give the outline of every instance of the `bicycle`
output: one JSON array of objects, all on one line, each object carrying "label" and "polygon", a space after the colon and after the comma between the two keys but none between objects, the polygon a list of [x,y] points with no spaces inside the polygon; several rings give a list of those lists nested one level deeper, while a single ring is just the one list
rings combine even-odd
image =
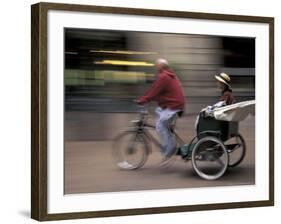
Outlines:
[{"label": "bicycle", "polygon": [[[228,167],[234,167],[241,163],[245,156],[246,150],[246,146],[245,141],[242,136],[238,132],[238,122],[219,121],[209,117],[205,117],[203,113],[200,112],[196,129],[197,134],[188,144],[179,136],[175,130],[175,126],[178,115],[174,117],[169,128],[174,135],[178,146],[175,150],[174,154],[180,156],[183,160],[187,161],[191,160],[193,168],[200,177],[207,180],[214,180],[220,178],[226,171]],[[140,110],[139,115],[139,119],[132,120],[133,125],[132,129],[126,131],[117,136],[114,140],[113,151],[113,156],[116,161],[117,166],[122,169],[133,170],[140,168],[146,163],[148,156],[152,153],[151,144],[152,143],[160,148],[161,146],[160,142],[150,133],[150,129],[155,129],[155,125],[149,124],[147,120],[148,111],[144,110]],[[237,156],[232,156],[233,153],[238,151]],[[227,143],[231,138],[232,142],[227,144]]]}]

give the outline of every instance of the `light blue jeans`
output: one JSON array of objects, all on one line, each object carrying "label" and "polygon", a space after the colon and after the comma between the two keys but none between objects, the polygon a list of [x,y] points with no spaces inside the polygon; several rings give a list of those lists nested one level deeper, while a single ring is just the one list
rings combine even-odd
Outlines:
[{"label": "light blue jeans", "polygon": [[155,111],[158,115],[158,119],[156,123],[156,130],[160,137],[162,146],[161,149],[163,156],[170,156],[174,153],[176,146],[176,142],[174,134],[172,133],[171,132],[169,128],[174,119],[176,119],[176,113],[180,110],[163,109],[159,107],[157,107]]}]

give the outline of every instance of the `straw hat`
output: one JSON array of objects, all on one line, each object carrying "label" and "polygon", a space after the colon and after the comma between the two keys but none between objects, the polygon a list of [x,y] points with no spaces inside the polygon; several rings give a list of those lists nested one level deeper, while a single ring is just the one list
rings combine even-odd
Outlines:
[{"label": "straw hat", "polygon": [[223,83],[230,87],[230,82],[231,80],[229,76],[225,73],[220,73],[219,75],[215,75],[216,80],[218,80],[218,81]]}]

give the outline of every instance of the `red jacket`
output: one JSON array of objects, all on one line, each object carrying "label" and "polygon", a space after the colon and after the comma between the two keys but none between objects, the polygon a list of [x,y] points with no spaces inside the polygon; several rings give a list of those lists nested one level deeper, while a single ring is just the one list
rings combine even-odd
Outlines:
[{"label": "red jacket", "polygon": [[179,80],[175,74],[174,72],[169,69],[163,69],[157,74],[157,78],[151,87],[146,93],[143,97],[139,97],[139,102],[140,104],[144,104],[150,102],[150,101],[154,101],[158,102],[158,105],[163,108],[176,109],[184,110],[184,102],[185,104],[184,93],[182,87]]}]

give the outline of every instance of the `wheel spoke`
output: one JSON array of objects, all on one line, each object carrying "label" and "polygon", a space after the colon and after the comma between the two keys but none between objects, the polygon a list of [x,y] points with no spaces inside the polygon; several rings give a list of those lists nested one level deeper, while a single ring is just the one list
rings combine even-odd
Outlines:
[{"label": "wheel spoke", "polygon": [[225,163],[221,160],[223,159],[219,158],[215,161],[220,165],[223,166],[225,166]]}]

